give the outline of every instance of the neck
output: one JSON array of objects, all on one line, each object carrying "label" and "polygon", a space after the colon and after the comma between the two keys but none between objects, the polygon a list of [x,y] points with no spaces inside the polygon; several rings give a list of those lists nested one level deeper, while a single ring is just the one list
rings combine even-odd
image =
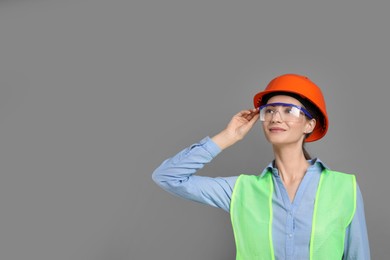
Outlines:
[{"label": "neck", "polygon": [[290,182],[294,181],[301,180],[305,174],[309,164],[305,158],[301,145],[293,144],[288,145],[281,146],[274,146],[275,164],[283,181],[286,182]]}]

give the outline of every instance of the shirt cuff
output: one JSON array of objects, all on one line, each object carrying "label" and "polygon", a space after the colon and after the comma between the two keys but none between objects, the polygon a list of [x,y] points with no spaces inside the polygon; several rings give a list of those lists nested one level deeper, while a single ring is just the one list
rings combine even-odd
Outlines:
[{"label": "shirt cuff", "polygon": [[213,158],[217,156],[222,150],[221,149],[208,135],[207,137],[206,137],[200,141],[201,146],[208,152],[209,152],[212,157]]}]

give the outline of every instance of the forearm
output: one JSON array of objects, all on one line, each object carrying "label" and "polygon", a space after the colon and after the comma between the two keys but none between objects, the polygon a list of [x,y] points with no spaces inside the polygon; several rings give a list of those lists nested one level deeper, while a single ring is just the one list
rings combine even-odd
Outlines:
[{"label": "forearm", "polygon": [[187,181],[189,177],[196,173],[199,169],[203,168],[205,164],[209,163],[214,157],[220,153],[221,149],[216,145],[212,142],[209,142],[210,138],[206,137],[198,143],[196,143],[186,148],[178,153],[174,156],[164,161],[153,173],[152,178],[158,185],[163,187],[163,188],[171,186],[175,183],[181,183]]},{"label": "forearm", "polygon": [[227,211],[229,210],[231,193],[235,183],[236,177],[219,177],[215,178],[195,175],[198,170],[202,168],[214,158],[221,150],[211,139],[207,137],[200,142],[195,144],[183,150],[171,158],[166,160],[154,171],[152,176],[154,181],[163,189],[168,192],[183,198],[221,208]]},{"label": "forearm", "polygon": [[223,131],[222,131],[211,138],[216,145],[222,150],[223,150],[231,146],[236,143],[239,139],[238,137],[229,133],[229,132],[225,130]]}]

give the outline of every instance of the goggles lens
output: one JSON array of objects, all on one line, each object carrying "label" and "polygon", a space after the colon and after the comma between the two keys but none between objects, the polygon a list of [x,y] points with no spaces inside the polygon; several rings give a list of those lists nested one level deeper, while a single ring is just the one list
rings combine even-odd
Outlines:
[{"label": "goggles lens", "polygon": [[283,121],[288,122],[295,122],[299,121],[302,117],[306,116],[310,119],[312,119],[312,117],[308,111],[304,108],[300,106],[292,104],[286,103],[272,103],[260,106],[260,121],[267,122],[272,121],[277,112],[279,112],[280,119]]}]

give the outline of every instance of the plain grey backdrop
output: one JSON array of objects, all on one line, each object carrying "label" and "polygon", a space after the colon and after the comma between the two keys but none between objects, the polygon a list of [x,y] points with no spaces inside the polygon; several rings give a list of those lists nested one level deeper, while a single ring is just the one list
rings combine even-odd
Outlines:
[{"label": "plain grey backdrop", "polygon": [[[164,160],[205,137],[214,135],[224,128],[232,116],[240,110],[252,107],[252,97],[275,76],[286,73],[305,74],[322,88],[327,102],[330,125],[328,133],[321,141],[307,145],[311,155],[319,157],[333,169],[356,174],[364,197],[367,223],[373,259],[388,259],[390,254],[389,161],[389,113],[388,109],[390,64],[389,1],[310,1],[152,0],[66,0],[10,0],[0,2],[0,256],[4,260],[118,260],[123,259],[146,260],[154,259],[165,260],[234,259],[235,248],[229,215],[221,210],[181,199],[164,192],[151,179],[152,171]],[[271,150],[258,123],[244,140],[222,153],[198,174],[213,176],[230,176],[242,173],[257,174],[273,159]]]}]

